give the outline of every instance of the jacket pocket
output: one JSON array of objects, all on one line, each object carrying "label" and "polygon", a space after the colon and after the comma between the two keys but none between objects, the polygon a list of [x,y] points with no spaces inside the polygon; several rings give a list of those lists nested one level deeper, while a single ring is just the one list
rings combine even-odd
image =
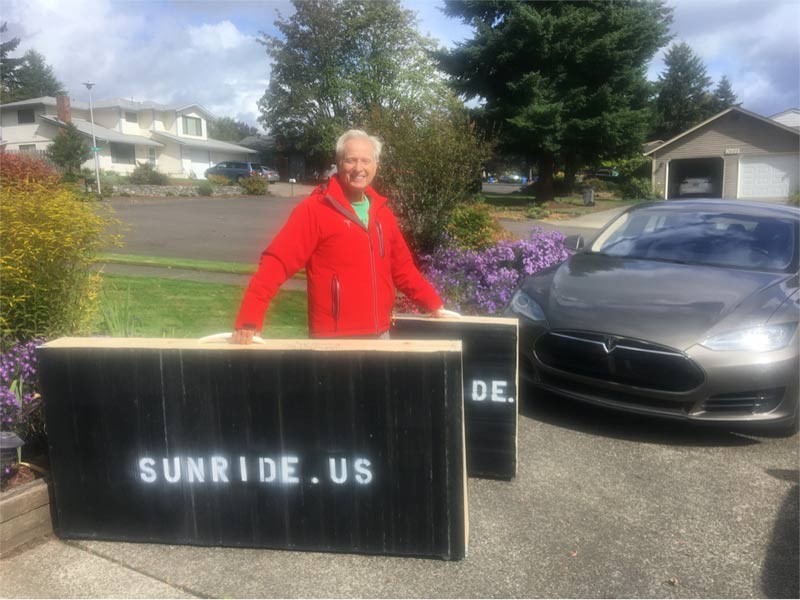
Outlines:
[{"label": "jacket pocket", "polygon": [[338,275],[334,274],[331,281],[331,312],[334,322],[335,330],[338,330],[338,323],[340,312],[340,285]]},{"label": "jacket pocket", "polygon": [[385,256],[383,231],[381,223],[378,220],[376,223],[376,227],[379,245],[380,256],[383,257]]}]

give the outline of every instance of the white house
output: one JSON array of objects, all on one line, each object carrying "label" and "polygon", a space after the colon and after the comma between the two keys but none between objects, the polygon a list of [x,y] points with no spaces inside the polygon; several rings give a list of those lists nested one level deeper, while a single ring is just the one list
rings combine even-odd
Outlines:
[{"label": "white house", "polygon": [[[97,142],[100,168],[122,174],[132,172],[138,162],[150,162],[161,172],[172,176],[204,178],[205,169],[219,162],[233,160],[241,161],[256,157],[257,151],[227,142],[208,138],[208,120],[215,117],[198,103],[182,106],[163,105],[152,102],[137,102],[119,99],[93,101],[94,133]],[[0,145],[6,151],[39,153],[46,149],[66,122],[72,122],[91,142],[92,130],[88,104],[61,97],[42,97],[0,105]],[[83,165],[94,169],[93,157]]]}]

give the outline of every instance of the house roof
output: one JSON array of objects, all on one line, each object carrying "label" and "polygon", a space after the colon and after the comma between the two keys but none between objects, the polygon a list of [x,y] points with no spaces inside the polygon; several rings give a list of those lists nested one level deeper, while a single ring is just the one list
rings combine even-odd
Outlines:
[{"label": "house roof", "polygon": [[160,131],[152,131],[153,136],[164,138],[182,145],[186,146],[211,150],[217,150],[249,153],[256,154],[258,151],[227,142],[212,139],[204,140],[199,140],[181,137]]},{"label": "house roof", "polygon": [[[125,134],[118,131],[109,129],[95,124],[94,129],[95,138],[103,141],[133,145],[139,145],[163,148],[163,144],[143,136]],[[92,127],[91,123],[82,119],[73,118],[71,122],[75,125],[79,132],[89,137],[92,137]],[[39,115],[40,119],[62,127],[67,126],[64,122],[54,117],[49,116]]]},{"label": "house roof", "polygon": [[[215,115],[199,104],[194,103],[186,105],[180,104],[164,104],[148,101],[139,102],[120,98],[94,100],[92,104],[94,109],[113,108],[119,108],[132,111],[147,110],[182,112],[190,108],[195,108],[209,117],[215,118]],[[0,105],[0,108],[38,105],[57,106],[56,97],[47,96],[13,102]],[[75,109],[82,110],[89,110],[89,103],[70,98],[70,106]]]},{"label": "house roof", "polygon": [[782,124],[737,106],[733,106],[720,112],[706,120],[691,128],[668,140],[662,144],[643,153],[646,156],[664,148],[674,142],[699,129],[729,113],[736,112],[743,114],[774,127],[778,128],[796,135],[800,135],[800,131],[796,129]]},{"label": "house roof", "polygon": [[788,109],[776,114],[769,117],[771,119],[775,119],[784,115],[792,113],[800,113],[800,109],[798,108],[790,108],[792,109]]}]

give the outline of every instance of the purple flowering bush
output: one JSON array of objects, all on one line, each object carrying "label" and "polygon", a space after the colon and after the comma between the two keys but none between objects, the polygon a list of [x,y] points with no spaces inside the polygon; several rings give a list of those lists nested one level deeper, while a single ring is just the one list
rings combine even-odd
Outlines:
[{"label": "purple flowering bush", "polygon": [[467,315],[495,315],[505,307],[521,280],[545,268],[563,262],[571,254],[564,244],[564,236],[559,232],[545,232],[539,229],[534,229],[527,240],[503,240],[483,250],[472,250],[459,248],[454,245],[443,247],[424,259],[426,276],[441,295],[447,307]]},{"label": "purple flowering bush", "polygon": [[[13,432],[30,444],[42,443],[44,439],[44,425],[41,398],[37,390],[37,362],[34,349],[42,340],[33,340],[28,342],[15,344],[0,355],[0,429]],[[2,473],[3,479],[10,473]]]}]

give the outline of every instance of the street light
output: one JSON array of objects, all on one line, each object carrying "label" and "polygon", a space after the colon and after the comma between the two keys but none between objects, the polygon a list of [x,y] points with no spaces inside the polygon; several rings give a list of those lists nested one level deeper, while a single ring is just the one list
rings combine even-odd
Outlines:
[{"label": "street light", "polygon": [[83,84],[87,89],[89,93],[90,120],[91,124],[92,140],[92,149],[94,156],[96,180],[97,192],[98,196],[101,196],[101,191],[99,171],[99,163],[98,152],[99,148],[97,146],[95,135],[94,127],[93,110],[91,90],[95,84],[90,82],[84,82]]}]

